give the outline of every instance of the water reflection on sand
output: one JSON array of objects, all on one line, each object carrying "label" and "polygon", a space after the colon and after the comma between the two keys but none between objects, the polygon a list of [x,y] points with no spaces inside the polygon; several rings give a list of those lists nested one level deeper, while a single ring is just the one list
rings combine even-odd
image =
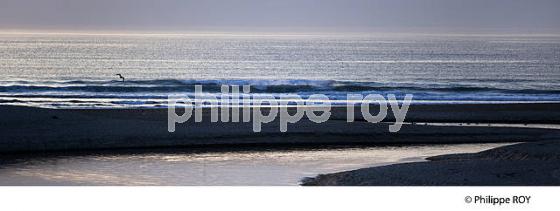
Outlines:
[{"label": "water reflection on sand", "polygon": [[341,147],[301,148],[268,148],[264,147],[241,149],[230,151],[223,149],[160,150],[95,153],[45,155],[3,157],[0,166],[0,185],[298,185],[301,179],[319,174],[350,170],[364,167],[384,165],[400,162],[412,162],[421,161],[428,156],[456,153],[476,152],[507,144],[461,144],[457,145],[378,146]]}]

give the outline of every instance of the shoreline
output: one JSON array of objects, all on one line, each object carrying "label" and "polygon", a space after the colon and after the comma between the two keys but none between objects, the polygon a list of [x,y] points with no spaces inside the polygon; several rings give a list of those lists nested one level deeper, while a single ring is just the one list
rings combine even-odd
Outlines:
[{"label": "shoreline", "polygon": [[323,174],[309,178],[303,178],[300,185],[305,186],[556,186],[560,185],[560,139],[556,140],[522,143],[499,147],[476,153],[450,154],[429,157],[423,162],[402,163],[383,166],[363,168],[355,170],[335,173]]},{"label": "shoreline", "polygon": [[421,161],[424,157],[453,153],[475,152],[505,145],[508,143],[489,144],[419,145],[368,145],[320,146],[316,145],[305,147],[279,147],[275,145],[243,147],[229,147],[211,146],[200,148],[184,148],[146,149],[64,152],[55,152],[24,154],[2,154],[0,161],[0,184],[11,186],[16,185],[28,186],[59,185],[119,185],[198,186],[237,186],[241,185],[258,186],[298,186],[301,178],[339,171],[346,171],[373,165],[377,166],[403,162]]},{"label": "shoreline", "polygon": [[[327,122],[319,124],[312,122],[305,118],[295,124],[288,124],[288,132],[280,133],[278,120],[263,125],[261,133],[253,133],[252,123],[210,122],[208,109],[203,111],[203,122],[197,123],[191,121],[177,126],[176,132],[170,134],[167,130],[167,109],[112,109],[108,110],[90,109],[51,109],[11,106],[0,106],[0,152],[5,153],[49,151],[93,150],[110,149],[183,147],[196,146],[270,144],[307,144],[311,145],[328,144],[435,144],[510,142],[523,142],[548,140],[559,136],[560,130],[547,128],[492,126],[492,124],[551,124],[560,125],[560,104],[482,104],[478,105],[417,105],[411,106],[404,122],[453,123],[483,123],[491,126],[462,125],[456,126],[440,126],[416,124],[404,124],[398,133],[389,133],[388,126],[395,119],[388,114],[385,123],[374,124],[363,121],[361,115],[356,115],[357,122],[346,123],[346,108],[333,107],[331,117]],[[357,114],[360,109],[354,109]]]}]

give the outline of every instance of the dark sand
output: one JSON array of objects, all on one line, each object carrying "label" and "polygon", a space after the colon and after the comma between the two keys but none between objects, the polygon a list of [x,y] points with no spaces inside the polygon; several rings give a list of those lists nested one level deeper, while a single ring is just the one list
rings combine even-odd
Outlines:
[{"label": "dark sand", "polygon": [[302,185],[341,186],[556,186],[560,185],[560,138],[556,141],[548,141],[516,144],[497,148],[473,154],[455,154],[430,157],[428,162],[407,163],[368,168],[332,174],[320,175],[314,178],[307,178],[302,181]]},{"label": "dark sand", "polygon": [[[317,124],[305,119],[295,124],[288,125],[288,133],[280,133],[278,120],[264,125],[261,133],[252,132],[252,123],[211,123],[206,110],[203,123],[188,122],[177,126],[177,130],[174,134],[167,131],[167,109],[112,109],[108,110],[96,109],[49,109],[9,106],[0,106],[0,152],[23,152],[65,150],[88,150],[126,148],[171,147],[202,145],[282,144],[360,144],[459,143],[517,142],[548,140],[558,136],[559,130],[552,129],[493,126],[434,126],[419,124],[407,124],[397,133],[389,133],[388,127],[393,118],[387,117],[388,123],[373,124],[361,120],[361,115],[356,115],[358,121],[351,123],[346,122],[346,108],[333,108],[331,118],[327,123]],[[412,105],[404,122],[447,122],[480,123],[560,124],[560,104],[543,104],[431,105]]]}]

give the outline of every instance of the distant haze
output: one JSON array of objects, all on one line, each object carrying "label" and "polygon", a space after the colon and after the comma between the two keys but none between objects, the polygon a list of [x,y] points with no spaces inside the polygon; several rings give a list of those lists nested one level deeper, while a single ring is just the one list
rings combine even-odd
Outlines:
[{"label": "distant haze", "polygon": [[0,0],[0,29],[31,29],[92,30],[143,30],[164,31],[215,30],[296,30],[309,31],[318,30],[341,31],[424,31],[435,30],[447,32],[460,31],[519,32],[525,33],[542,32],[560,32],[560,1],[556,0],[343,0],[128,0]]}]

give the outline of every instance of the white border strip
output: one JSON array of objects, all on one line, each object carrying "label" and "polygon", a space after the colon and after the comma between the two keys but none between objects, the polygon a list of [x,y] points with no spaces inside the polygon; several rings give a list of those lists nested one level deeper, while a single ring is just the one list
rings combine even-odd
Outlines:
[{"label": "white border strip", "polygon": [[[466,210],[499,209],[550,210],[558,207],[558,195],[560,195],[560,187],[350,187],[337,188],[333,187],[0,187],[1,210],[83,210],[87,211],[114,210],[133,210],[137,211],[150,210],[230,210],[257,211],[319,210],[323,211],[334,210],[370,211],[375,210]],[[519,195],[526,195],[531,196],[530,203],[497,205],[466,203],[464,198],[478,195],[490,195],[496,197],[509,197]]]}]

